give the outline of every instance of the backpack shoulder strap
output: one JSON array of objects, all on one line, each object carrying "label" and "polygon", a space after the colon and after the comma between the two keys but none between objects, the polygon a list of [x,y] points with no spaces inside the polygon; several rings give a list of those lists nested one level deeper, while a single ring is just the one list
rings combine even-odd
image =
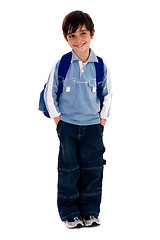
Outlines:
[{"label": "backpack shoulder strap", "polygon": [[104,74],[104,64],[102,58],[101,58],[97,56],[98,60],[98,62],[94,62],[96,70],[96,79],[97,83],[98,83],[102,82]]},{"label": "backpack shoulder strap", "polygon": [[62,58],[61,58],[58,70],[58,79],[59,83],[58,85],[57,100],[58,102],[61,92],[62,94],[63,88],[63,82],[65,78],[67,73],[70,66],[72,56],[72,52],[70,52],[62,56]]},{"label": "backpack shoulder strap", "polygon": [[102,94],[102,82],[104,74],[104,64],[102,58],[101,58],[97,56],[98,60],[98,62],[94,62],[96,71],[96,75],[97,91],[97,95],[100,100],[101,105],[101,109],[102,109],[103,103],[104,98]]}]

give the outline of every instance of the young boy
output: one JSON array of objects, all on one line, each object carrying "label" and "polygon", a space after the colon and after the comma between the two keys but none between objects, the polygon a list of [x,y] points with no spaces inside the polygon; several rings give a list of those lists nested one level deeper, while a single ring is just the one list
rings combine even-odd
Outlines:
[{"label": "young boy", "polygon": [[103,163],[103,154],[105,150],[102,138],[104,126],[109,115],[111,100],[111,84],[107,67],[104,64],[103,68],[104,70],[102,84],[102,94],[104,98],[102,108],[101,107],[100,100],[97,95],[96,74],[95,62],[98,63],[98,58],[90,48],[91,39],[93,39],[95,31],[93,22],[89,15],[81,11],[75,11],[68,14],[64,19],[62,27],[64,36],[72,50],[72,56],[70,65],[65,79],[63,82],[63,91],[57,101],[58,84],[59,84],[58,76],[59,60],[51,72],[45,89],[44,96],[45,103],[50,117],[54,119],[57,126],[57,131],[60,143],[58,162],[58,208],[60,217],[65,223],[68,228],[72,228],[86,226],[96,226],[101,224],[98,218],[100,210],[102,187]]}]

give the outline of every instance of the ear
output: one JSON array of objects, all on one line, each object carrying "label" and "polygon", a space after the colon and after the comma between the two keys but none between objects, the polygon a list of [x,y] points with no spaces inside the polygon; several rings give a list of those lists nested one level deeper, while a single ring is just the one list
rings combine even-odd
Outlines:
[{"label": "ear", "polygon": [[68,42],[67,37],[64,35],[63,35],[65,40]]},{"label": "ear", "polygon": [[94,28],[91,35],[91,39],[93,39],[95,32]]}]

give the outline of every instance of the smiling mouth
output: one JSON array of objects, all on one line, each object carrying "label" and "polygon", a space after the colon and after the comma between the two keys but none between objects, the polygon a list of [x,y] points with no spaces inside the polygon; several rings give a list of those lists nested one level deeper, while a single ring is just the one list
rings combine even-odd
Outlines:
[{"label": "smiling mouth", "polygon": [[74,47],[81,48],[86,44],[84,42],[83,44],[79,44],[75,45],[76,46]]}]

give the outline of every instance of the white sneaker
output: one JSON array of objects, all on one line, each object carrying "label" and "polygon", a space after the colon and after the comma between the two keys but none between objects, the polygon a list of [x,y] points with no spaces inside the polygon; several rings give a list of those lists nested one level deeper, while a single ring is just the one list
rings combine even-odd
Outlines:
[{"label": "white sneaker", "polygon": [[72,220],[70,221],[65,221],[66,228],[67,227],[71,229],[76,228],[80,228],[84,226],[84,224],[82,220],[80,218],[76,217]]},{"label": "white sneaker", "polygon": [[99,226],[100,224],[100,220],[99,219],[94,217],[95,216],[90,216],[89,218],[83,219],[84,224],[86,227],[90,227]]}]

